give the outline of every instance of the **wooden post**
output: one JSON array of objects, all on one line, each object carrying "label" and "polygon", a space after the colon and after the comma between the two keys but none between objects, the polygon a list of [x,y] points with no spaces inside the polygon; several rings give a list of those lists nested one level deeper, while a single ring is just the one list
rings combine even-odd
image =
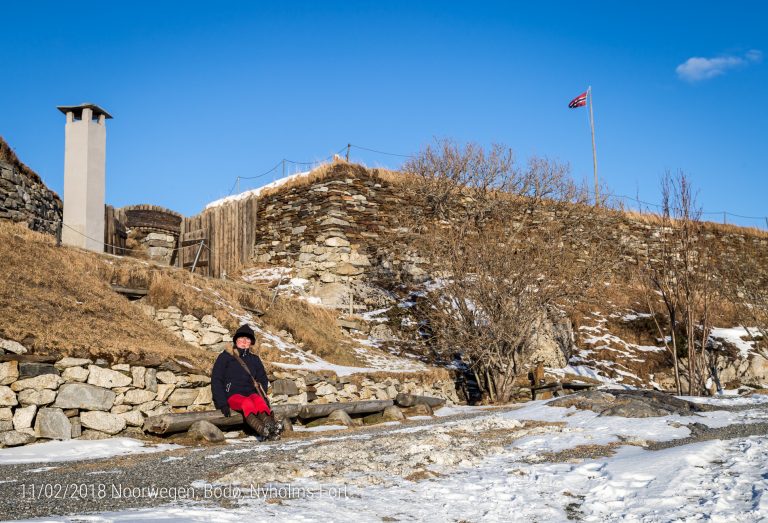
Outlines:
[{"label": "wooden post", "polygon": [[346,162],[349,163],[350,154],[351,144],[348,143],[347,147],[346,158]]},{"label": "wooden post", "polygon": [[354,314],[353,295],[351,287],[350,278],[350,276],[347,276],[347,285],[349,296],[349,314],[352,315]]},{"label": "wooden post", "polygon": [[56,247],[60,247],[62,243],[62,222],[61,220],[57,222],[56,233]]},{"label": "wooden post", "polygon": [[[191,273],[194,273],[200,256],[202,250],[205,242],[204,240],[201,240],[200,244],[198,249],[191,269]],[[210,260],[210,256],[209,259],[209,264],[211,263]]]}]

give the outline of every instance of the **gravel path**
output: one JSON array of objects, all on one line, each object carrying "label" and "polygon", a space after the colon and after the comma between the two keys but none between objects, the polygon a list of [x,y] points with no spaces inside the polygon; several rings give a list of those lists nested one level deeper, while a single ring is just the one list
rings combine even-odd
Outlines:
[{"label": "gravel path", "polygon": [[[338,432],[299,432],[296,437],[277,442],[263,442],[249,441],[227,445],[189,447],[163,452],[112,457],[103,459],[52,463],[49,469],[45,463],[0,465],[0,516],[3,520],[122,510],[133,508],[159,506],[173,501],[173,490],[163,492],[158,489],[174,489],[178,499],[189,492],[194,482],[214,480],[249,462],[291,461],[297,449],[308,445],[319,446],[331,444],[341,438],[374,438],[392,431],[392,426],[378,426]],[[488,415],[488,411],[466,413],[429,419],[408,421],[401,427],[415,427],[444,424]],[[223,505],[227,503],[228,499],[211,499],[213,492],[204,490],[202,485],[192,491],[195,500]],[[154,487],[160,495],[153,498],[145,490]],[[490,410],[494,412],[511,410],[517,407]]]},{"label": "gravel path", "polygon": [[[233,502],[231,498],[216,496],[205,484],[227,475],[249,463],[293,463],[303,447],[338,449],[339,439],[380,440],[384,449],[385,438],[394,431],[392,426],[378,426],[338,432],[303,432],[281,442],[263,443],[248,441],[228,445],[192,446],[170,451],[91,460],[53,463],[47,467],[45,463],[10,465],[0,465],[0,519],[16,519],[60,515],[94,513],[160,506],[185,498],[213,505],[225,506]],[[713,439],[729,439],[768,434],[768,422],[759,422],[712,428],[696,423],[690,425],[691,437],[664,442],[650,443],[649,450],[658,450]],[[440,426],[517,409],[513,406],[421,420],[410,420],[395,429]],[[584,459],[591,457],[588,449],[578,449]],[[722,410],[742,410],[742,408],[722,405]],[[342,455],[333,456],[331,451],[328,460],[344,459]],[[148,493],[149,488],[155,489],[155,497]],[[767,409],[756,405],[752,409]]]}]

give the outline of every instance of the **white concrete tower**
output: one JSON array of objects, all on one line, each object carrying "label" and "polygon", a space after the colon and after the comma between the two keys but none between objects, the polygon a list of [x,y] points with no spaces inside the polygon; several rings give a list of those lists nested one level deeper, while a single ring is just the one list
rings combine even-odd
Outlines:
[{"label": "white concrete tower", "polygon": [[64,244],[79,247],[98,252],[104,252],[105,194],[106,133],[105,120],[113,117],[97,105],[87,103],[77,106],[58,106],[59,110],[66,115],[65,135],[64,184],[64,199],[62,240]]}]

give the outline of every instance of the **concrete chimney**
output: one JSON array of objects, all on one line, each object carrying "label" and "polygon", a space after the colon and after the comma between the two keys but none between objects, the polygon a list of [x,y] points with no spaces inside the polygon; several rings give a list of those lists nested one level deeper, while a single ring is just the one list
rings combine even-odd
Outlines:
[{"label": "concrete chimney", "polygon": [[66,115],[65,135],[64,184],[64,201],[62,239],[64,244],[99,252],[104,252],[105,194],[106,131],[105,120],[113,118],[106,111],[94,104],[83,104],[78,106],[61,106],[57,108]]}]

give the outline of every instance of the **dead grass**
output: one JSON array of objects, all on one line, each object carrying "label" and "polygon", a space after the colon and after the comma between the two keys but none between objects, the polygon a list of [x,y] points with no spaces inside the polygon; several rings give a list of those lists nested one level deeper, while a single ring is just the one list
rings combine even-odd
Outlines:
[{"label": "dead grass", "polygon": [[[731,234],[746,235],[761,238],[768,238],[768,231],[755,227],[740,226],[733,224],[725,224],[703,220],[702,224],[705,231],[713,231]],[[663,223],[662,215],[653,213],[642,213],[635,211],[614,211],[622,214],[632,221],[660,227]],[[676,220],[672,220],[673,225]]]},{"label": "dead grass", "polygon": [[296,342],[304,343],[304,350],[308,349],[319,356],[335,363],[346,365],[358,363],[349,349],[348,343],[343,339],[341,331],[336,324],[336,313],[324,308],[317,307],[302,301],[280,298],[270,306],[261,320],[280,330],[284,330],[290,333]]},{"label": "dead grass", "polygon": [[[206,371],[215,355],[186,344],[142,312],[137,306],[111,290],[110,284],[150,290],[145,300],[157,308],[175,305],[185,313],[200,317],[211,314],[232,332],[240,325],[239,317],[256,310],[268,310],[262,320],[271,331],[287,330],[308,349],[334,363],[343,364],[355,363],[336,324],[333,312],[300,301],[280,298],[269,308],[271,294],[268,290],[243,283],[202,277],[176,268],[160,266],[146,261],[93,253],[66,247],[56,247],[52,237],[6,222],[0,222],[0,321],[0,336],[20,342],[38,352],[107,358],[110,362],[173,356],[185,357]],[[286,361],[278,350],[261,352],[265,360]]]},{"label": "dead grass", "polygon": [[348,163],[343,160],[338,160],[331,163],[323,164],[303,176],[296,177],[284,184],[273,188],[266,189],[259,194],[260,198],[282,193],[297,188],[305,187],[325,180],[330,178],[339,177],[375,178],[387,182],[395,184],[403,182],[408,176],[401,172],[378,168],[374,169],[369,169],[360,164]]},{"label": "dead grass", "polygon": [[111,290],[108,280],[104,280],[104,266],[111,262],[108,256],[102,256],[64,247],[57,248],[50,236],[28,230],[22,226],[1,222],[0,227],[0,310],[0,336],[18,341],[37,352],[79,356],[103,357],[112,362],[140,359],[151,354],[167,358],[177,356],[185,357],[201,368],[209,368],[212,355],[184,343],[140,311],[138,307]]}]

